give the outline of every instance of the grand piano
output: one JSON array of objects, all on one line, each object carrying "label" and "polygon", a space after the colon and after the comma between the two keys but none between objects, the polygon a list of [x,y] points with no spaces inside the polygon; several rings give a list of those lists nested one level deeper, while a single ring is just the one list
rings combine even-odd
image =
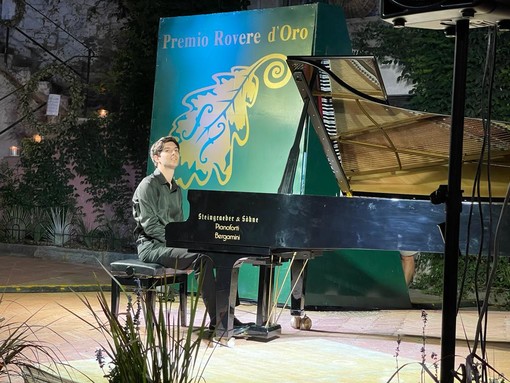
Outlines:
[{"label": "grand piano", "polygon": [[[448,146],[438,145],[449,128],[449,117],[407,110],[389,105],[377,63],[373,57],[288,57],[288,64],[304,103],[304,110],[320,141],[343,196],[318,196],[289,194],[296,163],[296,151],[292,149],[278,193],[252,193],[223,191],[189,190],[190,217],[184,222],[171,223],[166,228],[166,245],[209,254],[214,260],[217,272],[217,334],[228,339],[234,334],[233,321],[240,264],[247,261],[260,266],[259,293],[256,324],[244,334],[249,336],[270,338],[279,334],[280,326],[272,321],[268,309],[271,303],[272,266],[291,259],[291,313],[298,323],[306,319],[304,308],[307,262],[327,250],[342,249],[407,250],[443,253],[444,241],[440,228],[446,214],[442,196],[444,188],[437,184],[430,201],[413,197],[419,189],[405,178],[426,174],[433,175],[432,180],[440,180],[447,170]],[[493,245],[482,240],[495,232],[488,223],[502,211],[502,204],[466,203],[461,215],[462,222],[459,247],[473,253],[490,251]],[[508,166],[510,162],[510,124],[493,121],[492,127],[498,140],[492,145],[493,189],[496,197],[503,197],[508,180]],[[465,149],[466,188],[471,188],[470,169],[475,166],[482,143],[483,130],[481,121],[466,118]],[[305,122],[297,130],[295,143],[299,143]],[[507,256],[510,250],[507,242],[498,248]],[[506,213],[502,224],[508,229],[510,217]],[[376,183],[383,175],[391,181]],[[393,198],[405,195],[411,198]]]}]

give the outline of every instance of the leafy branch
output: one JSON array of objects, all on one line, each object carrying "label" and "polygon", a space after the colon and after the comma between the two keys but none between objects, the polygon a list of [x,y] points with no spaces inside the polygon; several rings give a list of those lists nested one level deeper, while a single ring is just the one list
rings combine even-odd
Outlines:
[{"label": "leafy branch", "polygon": [[[403,71],[398,79],[401,83],[413,85],[409,107],[418,110],[442,114],[450,114],[452,84],[455,54],[454,56],[455,41],[445,37],[442,31],[409,28],[395,29],[388,24],[381,21],[367,23],[353,38],[353,46],[357,53],[375,55],[382,64],[393,64]],[[488,34],[488,28],[470,29],[466,92],[466,116],[479,118],[481,113],[480,101],[484,97],[482,88],[483,67],[486,57]],[[497,54],[495,60],[495,83],[492,118],[498,120],[506,120],[510,114],[510,79],[508,65],[510,58],[510,33],[497,32]]]}]

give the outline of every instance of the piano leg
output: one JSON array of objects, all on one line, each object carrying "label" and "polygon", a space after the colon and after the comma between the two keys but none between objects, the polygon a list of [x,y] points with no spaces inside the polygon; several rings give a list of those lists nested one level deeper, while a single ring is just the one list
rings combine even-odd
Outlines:
[{"label": "piano leg", "polygon": [[263,339],[270,339],[279,336],[281,333],[281,327],[279,324],[271,322],[273,318],[269,318],[271,310],[273,312],[273,301],[272,292],[274,268],[280,263],[273,263],[267,260],[261,261],[251,260],[252,263],[259,266],[259,283],[257,305],[257,312],[256,325],[251,326],[246,330],[246,336]]},{"label": "piano leg", "polygon": [[296,316],[300,316],[304,315],[305,293],[305,287],[306,269],[303,270],[304,264],[304,260],[297,259],[292,262],[291,267],[291,286],[294,287],[291,293],[291,315]]},{"label": "piano leg", "polygon": [[239,265],[230,267],[217,267],[216,270],[216,318],[217,323],[216,328],[216,337],[230,339],[234,334],[234,321],[235,307],[238,285]]},{"label": "piano leg", "polygon": [[308,330],[312,327],[312,322],[310,318],[306,316],[304,308],[305,304],[306,280],[307,268],[305,264],[305,259],[295,259],[291,264],[291,285],[293,288],[291,292],[291,313],[292,317],[291,322],[291,326],[297,329]]},{"label": "piano leg", "polygon": [[266,265],[260,265],[259,274],[258,300],[257,305],[257,310],[256,325],[262,326],[268,323],[269,317],[269,310],[272,306],[271,285],[272,284],[271,273],[275,267],[270,264]]},{"label": "piano leg", "polygon": [[[234,320],[235,306],[237,296],[239,268],[242,263],[236,262],[238,258],[232,258],[233,262],[227,261],[227,257],[217,257],[216,268],[216,308],[217,316],[216,337],[228,340],[232,337],[237,336],[251,337],[265,339],[269,339],[281,334],[281,326],[276,324],[269,326],[267,324],[261,325],[257,325],[244,328],[234,328],[233,324]],[[270,280],[270,270],[264,270],[263,275],[269,276],[262,284],[266,286],[266,292],[269,292]],[[261,317],[268,317],[267,308],[265,313],[260,313]],[[270,294],[266,294],[266,299],[270,298]]]}]

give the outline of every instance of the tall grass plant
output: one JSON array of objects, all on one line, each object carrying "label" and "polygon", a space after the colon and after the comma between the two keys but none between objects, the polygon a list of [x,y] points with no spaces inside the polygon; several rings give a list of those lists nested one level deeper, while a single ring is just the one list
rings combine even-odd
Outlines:
[{"label": "tall grass plant", "polygon": [[51,376],[54,382],[64,382],[67,380],[62,376],[69,375],[69,370],[74,369],[66,363],[64,359],[57,351],[53,350],[52,346],[38,336],[42,330],[48,330],[48,326],[42,325],[34,325],[31,321],[36,314],[32,314],[26,319],[19,322],[11,321],[6,315],[9,311],[9,306],[17,303],[5,301],[3,295],[0,295],[0,305],[2,309],[0,312],[0,382],[10,383],[11,382],[51,382],[48,380],[39,380],[35,377],[43,375],[47,378]]},{"label": "tall grass plant", "polygon": [[[140,286],[131,295],[120,285],[127,299],[127,307],[125,315],[117,316],[112,313],[108,298],[104,291],[100,290],[96,295],[101,309],[97,311],[96,306],[85,297],[79,297],[94,317],[90,320],[81,319],[104,336],[105,342],[96,352],[96,359],[103,370],[109,383],[133,382],[142,383],[186,383],[199,382],[207,363],[205,356],[200,357],[199,349],[206,333],[205,327],[206,313],[201,319],[201,324],[197,332],[191,327],[181,327],[182,317],[171,315],[173,302],[166,297],[173,295],[168,291],[173,281],[169,280],[164,290],[157,296],[155,308],[146,302]],[[189,305],[190,314],[189,324],[200,320],[197,316],[199,299],[197,295],[191,295]]]}]

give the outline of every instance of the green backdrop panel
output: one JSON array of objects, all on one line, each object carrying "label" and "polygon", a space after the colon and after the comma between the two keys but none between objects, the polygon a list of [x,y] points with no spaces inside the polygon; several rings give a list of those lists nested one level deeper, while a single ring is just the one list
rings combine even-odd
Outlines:
[{"label": "green backdrop panel", "polygon": [[[161,19],[160,24],[151,134],[151,142],[164,135],[170,134],[178,138],[181,146],[181,163],[176,172],[176,180],[183,188],[185,197],[188,189],[200,189],[276,193],[283,175],[288,155],[296,133],[303,104],[285,61],[287,55],[350,55],[352,50],[342,8],[320,3],[308,5],[249,11],[178,17]],[[304,136],[293,193],[333,195],[338,194],[338,187],[317,138],[311,128]],[[324,256],[310,263],[310,298],[316,306],[336,305],[337,301],[332,301],[329,292],[334,290],[336,295],[351,294],[351,284],[337,270],[347,268],[343,251],[341,256]],[[245,264],[240,269],[239,290],[241,298],[255,299],[258,291],[258,268]],[[284,303],[290,290],[288,282],[279,301]],[[280,268],[280,275],[285,275],[288,263]],[[153,172],[153,165],[149,160],[148,172]],[[370,284],[359,288],[368,292]],[[364,265],[360,263],[355,265],[361,271]],[[190,209],[185,203],[185,216]],[[365,267],[372,267],[371,260]]]}]

